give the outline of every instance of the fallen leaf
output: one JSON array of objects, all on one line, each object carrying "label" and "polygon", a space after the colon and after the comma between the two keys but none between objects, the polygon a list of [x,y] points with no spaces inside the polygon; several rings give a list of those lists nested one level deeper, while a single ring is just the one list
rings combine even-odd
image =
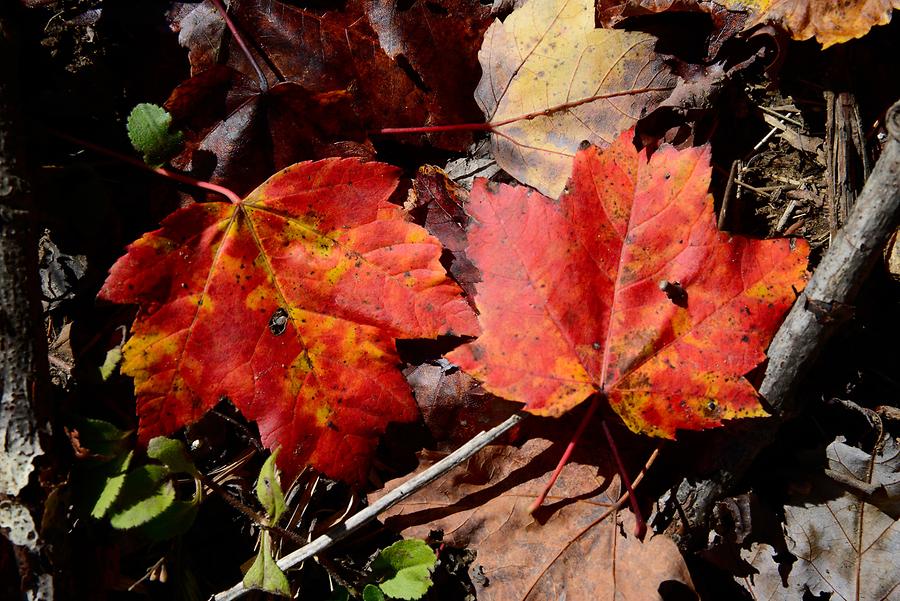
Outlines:
[{"label": "fallen leaf", "polygon": [[499,165],[518,180],[552,197],[559,196],[570,174],[572,158],[582,140],[605,145],[611,143],[619,132],[628,128],[666,97],[674,85],[675,79],[661,56],[654,53],[655,37],[645,33],[594,29],[594,0],[532,0],[508,16],[504,22],[496,21],[486,32],[479,57],[484,72],[474,95],[491,128],[492,151]]},{"label": "fallen leaf", "polygon": [[[212,151],[219,158],[212,178],[234,187],[235,169],[264,175],[299,160],[346,154],[345,149],[333,146],[343,140],[365,145],[368,131],[391,126],[416,126],[477,120],[479,112],[469,92],[477,82],[477,43],[490,21],[489,9],[472,0],[415,1],[402,7],[380,0],[352,0],[329,10],[298,6],[275,0],[246,0],[231,5],[232,18],[251,43],[263,80],[222,26],[223,20],[209,3],[176,7],[170,13],[170,21],[188,51],[195,80],[218,65],[223,57],[234,74],[222,93],[227,110],[219,111],[198,139],[202,149]],[[412,142],[427,143],[451,150],[461,150],[471,143],[472,132],[455,132],[408,138]],[[187,106],[194,120],[209,113],[208,103],[198,101]]]},{"label": "fallen leaf", "polygon": [[[674,542],[665,536],[651,536],[645,543],[632,536],[633,520],[629,512],[610,511],[621,490],[603,442],[584,440],[562,472],[546,504],[532,515],[527,510],[554,468],[571,428],[539,423],[543,435],[528,437],[521,447],[500,445],[486,447],[465,463],[384,513],[384,525],[409,537],[425,537],[435,530],[443,531],[443,541],[451,545],[475,549],[477,556],[470,569],[479,601],[547,600],[564,598],[568,601],[635,600],[659,599],[661,583],[692,591],[690,574]],[[426,451],[416,472],[426,469],[442,456]],[[388,483],[384,490],[370,496],[371,501],[404,482],[403,478]],[[559,436],[545,437],[550,429],[558,430]]]},{"label": "fallen leaf", "polygon": [[466,228],[469,219],[464,206],[469,192],[451,180],[446,173],[435,167],[426,165],[420,168],[413,182],[405,208],[414,215],[424,214],[423,220],[425,228],[436,237],[451,255],[449,259],[448,270],[467,295],[470,302],[474,291],[474,286],[481,278],[480,274],[468,258],[466,254],[467,239]]},{"label": "fallen leaf", "polygon": [[814,37],[826,48],[837,43],[841,43],[864,36],[873,26],[886,24],[890,22],[892,10],[900,7],[900,0],[846,0],[842,2],[830,2],[823,0],[743,0],[741,4],[748,6],[756,16],[749,25],[766,22],[774,22],[780,24],[797,40],[805,40]]},{"label": "fallen leaf", "polygon": [[605,27],[615,27],[627,18],[663,12],[693,12],[701,10],[709,14],[712,22],[712,30],[707,39],[707,58],[710,59],[716,56],[724,43],[743,30],[748,17],[747,13],[727,7],[728,0],[695,0],[598,0],[597,5],[598,20]]},{"label": "fallen leaf", "polygon": [[475,177],[483,177],[489,179],[501,171],[490,153],[490,143],[487,138],[483,138],[471,146],[464,157],[451,160],[445,165],[444,170],[448,177],[467,191],[471,189]]},{"label": "fallen leaf", "polygon": [[524,404],[526,409],[538,415],[559,416],[596,392],[602,393],[632,431],[673,439],[676,429],[700,430],[720,425],[723,419],[766,415],[753,386],[743,376],[764,360],[764,350],[805,280],[808,246],[803,240],[753,240],[717,231],[709,187],[709,148],[678,149],[665,145],[651,155],[635,150],[627,131],[606,152],[590,147],[576,154],[573,176],[563,196],[557,202],[523,187],[493,186],[477,179],[466,207],[471,217],[468,255],[484,276],[475,296],[483,332],[478,339],[449,353],[446,358],[484,383],[486,391]]},{"label": "fallen leaf", "polygon": [[[424,91],[427,114],[424,120],[414,123],[406,117],[411,125],[439,125],[470,122],[477,122],[480,118],[479,109],[471,93],[479,82],[478,51],[484,33],[492,21],[490,8],[477,0],[413,0],[407,3],[394,0],[366,0],[366,14],[384,52],[401,66],[407,64],[419,80],[419,88]],[[472,142],[471,131],[434,135],[430,138],[440,147],[460,151]],[[405,117],[398,114],[396,122]]]},{"label": "fallen leaf", "polygon": [[[279,81],[261,86],[258,80],[229,67],[219,65],[185,81],[174,90],[165,105],[190,132],[188,149],[172,162],[175,166],[191,171],[195,177],[228,187],[240,194],[245,194],[257,186],[267,175],[303,159],[355,155],[371,159],[375,149],[367,150],[365,133],[347,92],[312,93],[295,82]],[[349,154],[341,145],[352,144]]]},{"label": "fallen leaf", "polygon": [[900,600],[900,573],[896,568],[900,545],[900,528],[895,515],[890,515],[874,503],[889,501],[895,512],[900,498],[900,448],[892,437],[886,437],[884,449],[872,456],[839,440],[829,445],[826,451],[830,471],[871,486],[875,491],[870,499],[860,498],[831,479],[819,478],[807,495],[794,497],[785,508],[785,538],[788,550],[796,559],[790,564],[776,563],[776,551],[769,544],[757,544],[744,557],[760,572],[739,580],[757,599],[798,599],[807,595],[819,598]]},{"label": "fallen leaf", "polygon": [[700,9],[714,14],[723,10],[748,12],[745,29],[766,22],[776,23],[788,31],[794,39],[805,40],[815,37],[825,48],[863,36],[874,26],[890,23],[892,9],[900,8],[900,0],[846,0],[842,2],[829,2],[825,0],[719,0],[715,2],[693,0],[601,0],[601,13],[606,23],[613,23],[625,17],[648,12]]},{"label": "fallen leaf", "polygon": [[500,424],[518,409],[516,405],[485,392],[477,381],[441,358],[437,365],[425,364],[412,367],[405,372],[406,378],[411,386],[425,425],[435,442],[435,449],[453,451],[479,433]]},{"label": "fallen leaf", "polygon": [[197,421],[225,395],[248,419],[257,421],[264,444],[270,448],[283,447],[278,459],[288,481],[306,463],[333,478],[360,483],[367,475],[369,457],[389,421],[412,421],[418,413],[398,367],[394,338],[431,338],[441,334],[473,334],[478,330],[472,312],[440,265],[441,245],[421,227],[403,220],[402,208],[387,202],[398,182],[397,168],[347,158],[297,164],[273,176],[238,204],[218,202],[191,205],[168,216],[161,228],[138,239],[112,269],[99,297],[115,302],[139,304],[141,309],[124,352],[123,373],[134,376],[142,442]]}]

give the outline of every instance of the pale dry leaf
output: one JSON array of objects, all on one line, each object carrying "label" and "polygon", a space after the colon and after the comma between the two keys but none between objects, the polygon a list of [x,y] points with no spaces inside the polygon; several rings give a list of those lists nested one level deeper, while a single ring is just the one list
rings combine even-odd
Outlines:
[{"label": "pale dry leaf", "polygon": [[628,128],[665,98],[675,83],[675,79],[661,56],[654,52],[656,39],[649,34],[616,30],[594,29],[594,0],[532,0],[515,11],[503,22],[495,21],[486,33],[479,57],[484,73],[474,95],[492,128],[492,151],[498,164],[518,180],[554,198],[561,193],[571,172],[572,159],[582,140],[603,146],[612,142],[618,133]]},{"label": "pale dry leaf", "polygon": [[819,598],[900,601],[900,573],[897,569],[897,559],[900,555],[900,527],[894,517],[882,510],[892,511],[900,494],[900,449],[894,440],[889,439],[881,452],[874,456],[839,440],[828,446],[827,455],[830,473],[839,475],[839,480],[864,484],[856,488],[870,490],[865,501],[833,479],[819,481],[810,493],[801,499],[794,499],[785,508],[785,538],[788,551],[797,558],[792,564],[776,563],[776,550],[767,544],[754,545],[744,558],[760,573],[740,580],[756,599],[789,600],[804,598],[806,591]]}]

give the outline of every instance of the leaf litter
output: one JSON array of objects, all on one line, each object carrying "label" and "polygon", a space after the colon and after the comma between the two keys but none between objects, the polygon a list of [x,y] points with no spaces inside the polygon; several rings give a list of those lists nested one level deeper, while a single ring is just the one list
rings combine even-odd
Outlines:
[{"label": "leaf litter", "polygon": [[[183,10],[181,20],[175,23],[182,29],[186,46],[190,51],[194,75],[201,78],[189,85],[197,84],[194,89],[184,89],[172,96],[174,100],[184,101],[184,108],[199,112],[189,113],[176,114],[177,127],[187,127],[189,151],[182,159],[192,160],[196,158],[196,165],[188,162],[181,163],[194,169],[196,174],[202,174],[204,168],[221,182],[229,183],[243,192],[251,190],[278,168],[302,160],[327,156],[355,154],[369,159],[376,153],[382,153],[393,143],[378,136],[369,137],[370,128],[375,129],[380,125],[395,126],[399,125],[416,126],[432,124],[437,125],[470,122],[476,121],[478,116],[472,93],[478,78],[477,67],[473,69],[475,54],[480,44],[480,35],[489,24],[489,8],[470,6],[460,2],[406,2],[393,6],[389,3],[368,2],[363,4],[351,2],[341,6],[340,16],[332,8],[324,8],[316,3],[291,2],[267,2],[267,6],[275,7],[277,12],[269,13],[260,10],[259,2],[232,2],[230,8],[232,15],[242,28],[251,34],[251,46],[265,73],[268,90],[260,86],[260,81],[247,61],[237,50],[230,35],[224,33],[225,29],[219,16],[211,7],[211,3],[187,3],[180,5]],[[466,426],[476,429],[480,429],[494,423],[502,418],[504,412],[511,410],[510,405],[496,399],[468,375],[437,359],[438,352],[415,357],[405,371],[424,415],[426,424],[431,428],[431,435],[437,445],[444,444],[447,449],[461,442],[467,432]],[[423,224],[435,236],[443,242],[445,247],[441,257],[442,264],[448,267],[450,274],[457,277],[462,288],[470,293],[463,303],[478,303],[478,286],[485,285],[478,269],[461,270],[453,266],[470,259],[469,248],[471,241],[471,232],[461,225],[469,227],[477,226],[469,217],[468,207],[470,200],[464,190],[457,188],[454,181],[448,179],[435,169],[423,173],[412,186],[414,190],[412,218]],[[322,29],[321,41],[326,43],[334,42],[335,57],[346,51],[337,47],[343,43],[355,59],[354,65],[369,64],[367,52],[371,51],[377,63],[382,65],[391,75],[382,78],[371,76],[376,70],[367,71],[365,75],[358,73],[347,76],[347,61],[328,62],[316,76],[306,81],[303,73],[293,72],[281,81],[272,66],[279,67],[279,61],[287,60],[278,47],[279,42],[270,47],[270,40],[274,40],[286,32],[295,31],[288,27],[278,32],[279,26],[267,31],[264,19],[260,20],[260,15],[274,15],[290,13],[296,9],[301,10],[314,21],[319,18],[323,23],[333,18],[336,27]],[[730,52],[735,48],[747,43],[748,39],[759,40],[761,35],[771,35],[772,29],[763,28],[739,33],[742,28],[737,26],[742,23],[763,22],[771,23],[778,27],[784,24],[796,37],[808,36],[810,32],[802,33],[801,28],[792,24],[789,12],[794,11],[795,16],[803,11],[811,24],[822,23],[822,15],[827,15],[830,5],[826,3],[785,2],[779,4],[778,10],[769,10],[762,12],[758,9],[753,9],[746,13],[735,11],[728,11],[733,20],[722,20],[713,12],[713,32],[719,36],[718,42],[711,37],[704,42],[708,48],[707,59],[716,55],[716,51],[722,51],[718,58],[726,57],[735,58]],[[574,501],[564,498],[562,493],[572,488],[576,495],[580,493],[589,494],[606,486],[602,502],[608,505],[616,501],[618,494],[618,479],[604,456],[605,450],[597,449],[597,456],[587,461],[582,457],[572,466],[565,468],[564,481],[573,469],[584,476],[575,478],[581,481],[582,487],[569,487],[566,483],[558,490],[551,507],[539,511],[548,512],[535,514],[538,519],[554,520],[553,513],[560,506],[565,506],[567,499],[572,504],[578,504],[582,499],[576,497]],[[639,570],[634,571],[634,579],[646,578],[647,589],[642,591],[640,598],[651,598],[667,589],[659,586],[654,590],[651,583],[679,582],[688,589],[695,587],[706,599],[709,591],[703,592],[709,585],[702,570],[698,579],[696,571],[691,582],[691,576],[683,577],[683,566],[676,566],[678,554],[671,545],[666,545],[665,550],[660,551],[660,555],[671,559],[672,566],[662,572],[674,575],[672,580],[667,580],[666,576],[647,575]],[[719,131],[727,130],[729,136],[736,129],[742,129],[741,119],[746,118],[746,114],[742,117],[740,102],[735,103],[734,90],[741,86],[740,77],[734,77],[732,81],[725,81],[723,85],[724,91],[721,97],[717,97],[704,101],[712,111],[709,115],[722,120]],[[523,449],[534,441],[546,441],[553,439],[550,445],[558,447],[563,444],[565,437],[562,433],[553,436],[547,431],[557,420],[545,419],[538,419],[536,428],[546,430],[542,432],[537,432],[527,440],[514,436],[495,448],[483,452],[490,455],[489,451],[505,450],[500,454],[504,458],[509,458],[515,465],[525,467],[523,463],[515,463],[530,455],[523,453]],[[808,590],[815,594],[826,594],[830,591],[838,592],[846,590],[853,591],[853,587],[860,585],[847,578],[846,583],[837,582],[833,583],[815,581],[810,574],[822,565],[815,561],[809,562],[809,567],[801,563],[790,582],[790,591],[803,593],[801,581],[803,579]],[[584,533],[583,538],[608,540],[619,541],[614,544],[626,545],[636,541],[627,534],[631,531],[629,514],[624,511],[619,511],[596,526],[598,532],[588,531]],[[863,499],[857,505],[864,504],[868,515],[878,515],[870,506],[888,515],[892,515],[889,501],[886,505],[882,500],[885,494],[888,499],[893,498],[886,492],[890,487],[879,488],[880,477],[871,483],[853,476],[854,485],[852,494]],[[479,552],[475,562],[471,567],[472,580],[478,588],[479,597],[492,598],[489,591],[491,583],[504,582],[503,586],[507,586],[507,579],[502,574],[498,577],[496,570],[492,575],[498,578],[491,580],[492,569],[490,564],[482,562],[486,554],[479,544],[469,542],[470,546]],[[577,570],[553,564],[548,570],[547,574],[536,579],[532,598],[544,598],[536,595],[551,594],[557,579],[564,586],[580,575]],[[639,20],[648,15],[646,10],[651,3],[639,2],[617,3],[601,2],[599,7],[612,5],[612,11],[624,9],[617,14],[628,19],[619,19],[616,26],[623,30],[640,29]],[[471,136],[460,131],[454,133],[442,132],[425,133],[417,138],[403,138],[403,144],[436,144],[443,147],[461,149],[471,140]],[[255,325],[262,333],[278,340],[291,336],[289,311],[279,307]],[[852,11],[864,6],[871,11],[866,19],[858,22],[853,18],[841,18],[842,22],[858,29],[853,35],[860,35],[872,25],[885,20],[885,7],[890,3],[878,2],[859,3],[848,3]],[[441,71],[440,64],[447,54],[448,47],[461,51],[453,59],[465,57],[468,71],[466,75],[468,83],[461,79],[457,79]],[[667,286],[660,287],[661,282],[656,282],[658,291],[674,306],[678,306],[675,301],[682,297],[679,287],[686,293],[688,305],[692,299],[690,286],[683,286],[684,282],[666,278]],[[423,100],[426,107],[438,106],[428,100],[429,91],[439,90],[435,94],[436,102],[457,107],[468,106],[469,108],[456,114],[439,115],[437,109],[423,117],[418,108]],[[500,26],[510,19],[509,12],[515,10],[531,10],[527,3],[504,4],[499,2],[490,14],[501,19],[492,28],[500,32]],[[648,64],[663,64],[663,77],[668,82],[669,77],[676,86],[680,83],[669,70],[674,63],[670,59],[659,54],[658,43],[649,44],[654,49],[649,54]],[[708,5],[712,3],[678,2],[654,2],[653,6],[666,9],[657,15],[665,19],[671,17],[675,10],[696,10],[696,5]],[[547,460],[540,463],[543,467],[530,482],[528,495],[535,495],[540,483],[553,466],[549,463],[556,456],[550,454],[538,452],[538,456]],[[78,23],[80,32],[85,23],[95,23],[102,10],[92,8],[90,20],[86,21],[77,16],[78,9],[64,15],[66,21],[56,20],[53,31],[58,32],[63,23]],[[802,533],[807,532],[815,520],[808,520],[793,509],[790,510],[792,517],[786,521],[786,529]],[[784,212],[779,201],[770,201],[771,223],[768,227],[757,227],[757,231],[763,231],[773,235],[775,229],[774,225],[779,222]],[[617,577],[629,572],[634,566],[625,557],[617,557],[617,568],[625,571],[611,572],[615,578],[615,587],[623,587],[632,583]],[[411,158],[403,153],[415,153],[407,148],[398,154],[396,149],[390,150],[389,155],[394,158],[400,157],[400,161],[415,168],[420,167],[425,160],[424,156]],[[689,462],[683,463],[670,463],[678,473],[666,475],[653,474],[655,480],[670,481],[679,475],[690,474]],[[766,171],[757,175],[762,180],[753,179],[743,182],[758,188],[775,186],[779,182],[763,179],[771,176],[770,170],[760,169],[757,162],[757,171]],[[635,462],[645,458],[646,449],[632,449],[630,441],[625,441],[626,452],[631,455],[629,471],[633,471],[636,467]],[[725,158],[716,155],[723,148],[727,148],[728,144],[722,144],[721,136],[713,141],[713,164],[717,167],[728,166]],[[553,109],[562,105],[551,106],[547,103],[546,107],[536,106],[532,112],[540,111],[549,113],[539,117],[548,117],[556,113],[564,114],[571,113],[570,107]],[[284,95],[291,101],[282,103],[278,96],[278,92],[272,93],[271,89],[283,83],[291,83],[292,93]],[[509,479],[499,467],[481,478],[485,487],[490,491],[491,473],[506,483]],[[744,207],[736,209],[752,212],[761,199],[752,193],[748,199],[745,187]],[[792,115],[805,122],[810,112],[815,115],[815,109],[807,110],[809,98],[801,98],[797,104],[804,116]],[[575,154],[581,141],[588,137],[576,134],[571,136],[572,141],[567,142],[570,154]],[[303,45],[310,40],[295,36],[286,44],[294,50],[304,51]],[[801,206],[802,211],[821,216],[825,209],[811,201],[808,206]],[[473,160],[472,167],[467,172],[490,164],[491,157],[482,156]],[[646,107],[632,113],[632,117],[642,117],[650,112],[657,100],[646,103]],[[547,173],[558,181],[565,182],[568,173],[550,168]],[[713,173],[713,187],[718,201],[724,181],[714,181],[723,174]],[[654,140],[642,131],[641,142],[651,145],[648,154],[652,155],[655,150]],[[492,180],[509,183],[512,181],[506,173],[491,173]],[[820,27],[811,35],[817,35],[821,41],[832,43],[824,37],[832,34]],[[509,542],[517,540],[512,536],[508,536],[505,541],[507,548],[499,549],[497,553],[512,552],[513,545]],[[679,147],[683,149],[688,145],[705,139],[702,133],[695,138],[691,137],[686,144],[683,138]],[[836,526],[845,526],[850,532],[854,527],[841,522],[836,525],[830,523],[821,532],[832,532]],[[291,113],[300,112],[310,118],[302,122],[292,122]],[[558,131],[551,128],[543,130],[541,135],[551,137],[556,133],[570,135],[569,131]],[[780,65],[774,63],[769,66],[771,79],[764,80],[777,82],[776,72]],[[106,29],[111,25],[107,15],[111,13],[104,8],[100,22]],[[804,504],[803,509],[811,509],[822,506],[819,498],[813,498],[812,502]],[[840,542],[835,547],[835,551],[832,555],[841,556],[845,555],[844,543]],[[432,32],[427,34],[416,26],[421,23],[430,23]],[[618,524],[618,534],[607,532],[607,522]],[[607,577],[609,574],[591,575],[590,582],[594,584]],[[593,29],[593,24],[586,19],[578,26],[581,30]],[[661,484],[657,481],[656,488],[640,494],[647,494],[649,498],[656,495]],[[390,467],[380,465],[376,462],[379,472],[397,473]],[[804,132],[816,134],[819,124],[814,118],[810,129]],[[528,521],[528,515],[520,511],[512,520]],[[794,177],[789,170],[789,166],[785,165],[783,170],[777,174],[786,177]],[[513,589],[500,589],[505,591],[512,590],[511,595],[528,595],[515,587],[513,582]],[[780,148],[770,145],[766,151],[776,155],[782,152]],[[359,481],[366,479],[363,470],[358,470],[353,477]],[[734,106],[736,115],[730,115],[725,112],[716,110],[726,106],[729,110]],[[659,541],[663,545],[666,541],[665,537],[657,536],[643,544]],[[630,33],[627,31],[620,31],[614,35],[610,32],[601,33],[613,40],[620,33]],[[454,538],[455,533],[451,533],[446,540],[451,543],[455,540],[463,541],[464,537]],[[877,575],[869,578],[879,586],[884,579]],[[399,360],[395,356],[388,361],[393,368],[397,368]],[[800,547],[794,547],[800,557],[810,555]],[[609,582],[603,581],[597,586],[602,590],[609,590]],[[570,590],[572,595],[580,594],[577,584],[572,584]],[[639,9],[645,11],[640,14],[627,12],[640,5],[645,5]],[[737,231],[748,231],[747,222],[743,224],[738,223]],[[430,68],[436,68],[439,74],[437,78],[428,75]],[[499,137],[495,132],[489,137],[496,147]],[[830,564],[826,564],[826,569],[834,570],[839,568],[828,568],[829,565],[842,565],[842,560],[837,560]],[[404,77],[411,80],[412,84],[393,85],[397,82],[402,82]],[[694,80],[694,85],[701,89],[707,82]],[[618,136],[620,128],[614,128],[609,132],[612,137]],[[683,433],[680,437],[695,441],[700,439]],[[442,485],[441,490],[449,495],[455,494],[446,486]],[[508,167],[508,172],[524,168],[520,165]],[[323,81],[328,85],[320,90],[314,86]],[[754,382],[752,374],[740,374],[741,377],[747,376],[748,382]],[[784,41],[780,40],[779,55],[785,50]],[[808,153],[807,147],[798,147],[797,153]],[[444,164],[444,156],[437,156],[436,164]],[[204,40],[213,43],[207,48],[197,40]],[[487,187],[491,191],[495,190],[495,184],[479,184]],[[259,36],[265,38],[262,43],[257,39],[259,32],[265,31],[265,35]],[[222,455],[213,453],[217,462],[223,462]],[[470,37],[463,38],[458,32],[473,33]],[[870,106],[867,110],[870,115],[879,111]],[[526,181],[531,175],[520,175],[516,178]],[[392,102],[382,103],[381,98],[394,98]],[[871,131],[872,140],[876,139],[878,129]],[[170,3],[174,11],[178,9],[180,3]],[[523,121],[534,122],[539,121],[538,116]],[[441,38],[440,34],[450,31],[452,35]],[[183,16],[191,11],[197,12],[189,18]],[[444,50],[443,57],[440,52],[434,52],[434,47]],[[464,504],[464,499],[460,496],[455,503]],[[463,406],[457,411],[453,403],[459,403]],[[826,245],[827,237],[816,242]],[[851,505],[854,501],[849,496],[845,502]],[[758,70],[763,66],[758,61],[754,67]],[[858,65],[868,65],[872,61],[862,61]],[[373,431],[379,431],[383,425],[376,425]],[[763,582],[763,574],[757,574],[760,583]],[[867,557],[862,564],[867,571],[865,565],[870,561]],[[582,7],[581,14],[588,14],[588,10]],[[598,566],[609,559],[608,553]],[[351,39],[349,45],[344,34],[348,34]],[[105,43],[101,35],[99,48]],[[885,80],[885,89],[890,87],[889,81]],[[862,456],[859,461],[866,461],[865,452]],[[578,472],[584,465],[590,469]],[[827,59],[835,54],[822,54]],[[163,98],[156,97],[153,101],[161,102]],[[748,172],[751,177],[758,177],[754,172]],[[594,554],[597,550],[592,547],[588,550]],[[667,93],[661,93],[664,103]],[[497,126],[500,132],[507,126]],[[716,449],[701,452],[716,453]],[[698,131],[705,125],[700,121]],[[601,146],[605,145],[603,141],[596,140]],[[201,408],[194,408],[198,413],[202,413]],[[341,114],[346,115],[347,119],[339,118]],[[437,35],[433,35],[433,31],[441,30]],[[884,540],[891,540],[892,536],[886,536]],[[361,47],[364,51],[353,53]],[[639,559],[637,565],[642,563],[645,559]],[[538,185],[543,186],[546,182],[540,181]],[[668,447],[667,453],[676,448]],[[649,35],[644,33],[645,39],[650,39]],[[678,451],[674,450],[675,457],[678,458]],[[84,530],[76,530],[76,536]],[[793,232],[805,230],[794,228]],[[130,105],[122,114],[127,114]],[[561,588],[554,591],[562,594]],[[713,595],[707,598],[722,598]],[[676,70],[681,76],[685,72]],[[797,223],[802,222],[804,218],[810,219],[804,216]],[[378,120],[384,115],[383,123]],[[564,63],[567,57],[560,57]],[[213,133],[218,127],[220,133]],[[854,552],[850,551],[847,555],[852,556]],[[191,27],[196,35],[191,35]],[[402,101],[394,102],[402,96]],[[169,563],[171,569],[176,564]],[[798,48],[791,44],[790,49]],[[220,399],[215,397],[213,404]],[[835,493],[837,499],[842,496]],[[188,540],[186,544],[195,544]],[[685,29],[685,34],[692,33]],[[220,142],[215,142],[218,135]],[[814,187],[811,194],[816,194]],[[84,528],[84,523],[77,528]],[[616,590],[625,591],[624,587]],[[405,92],[413,90],[410,95]],[[499,539],[495,545],[500,546]],[[867,486],[859,485],[860,481]],[[228,320],[220,320],[223,324]],[[248,431],[252,431],[252,423]],[[193,42],[188,41],[193,36]],[[466,163],[460,163],[464,168]],[[76,347],[76,353],[81,352]],[[460,475],[454,472],[454,477]],[[635,543],[635,549],[640,549]],[[62,311],[68,310],[63,306]],[[488,544],[487,549],[493,548]],[[337,82],[333,86],[330,82]],[[144,311],[144,318],[148,312]],[[866,532],[870,531],[867,525]],[[313,480],[303,479],[308,482]],[[595,485],[592,489],[591,482]],[[402,384],[405,390],[406,384]],[[466,399],[460,402],[460,398]],[[833,467],[841,467],[837,464]]]}]

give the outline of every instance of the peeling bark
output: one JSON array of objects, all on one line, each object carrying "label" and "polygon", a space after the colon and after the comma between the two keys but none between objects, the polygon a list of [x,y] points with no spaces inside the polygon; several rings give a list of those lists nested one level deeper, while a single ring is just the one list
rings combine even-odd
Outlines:
[{"label": "peeling bark", "polygon": [[18,108],[17,58],[12,37],[16,27],[9,5],[0,11],[0,531],[14,547],[21,580],[20,588],[23,597],[31,599],[52,599],[52,578],[39,567],[40,543],[34,513],[22,494],[31,481],[36,459],[43,455],[40,437],[43,427],[37,411],[45,380],[46,362],[45,338],[41,330],[40,304],[37,259],[37,239],[33,222],[32,207],[22,156],[24,145]]}]

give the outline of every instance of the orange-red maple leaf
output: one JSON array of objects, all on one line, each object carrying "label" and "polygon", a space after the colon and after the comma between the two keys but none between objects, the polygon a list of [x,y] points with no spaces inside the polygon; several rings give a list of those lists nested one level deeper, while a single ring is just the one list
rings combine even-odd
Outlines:
[{"label": "orange-red maple leaf", "polygon": [[249,419],[257,421],[264,444],[282,447],[279,463],[288,475],[308,464],[331,477],[357,483],[365,478],[371,453],[389,421],[409,421],[418,416],[409,389],[399,370],[394,339],[477,333],[475,316],[440,264],[441,244],[422,228],[404,220],[401,208],[387,201],[399,182],[397,168],[349,158],[297,164],[277,173],[239,203],[216,202],[193,205],[170,214],[160,229],[139,238],[113,267],[99,297],[115,302],[139,304],[140,310],[124,352],[123,372],[135,378],[140,438],[145,441],[196,421],[225,396]]},{"label": "orange-red maple leaf", "polygon": [[521,186],[492,188],[483,179],[475,184],[468,206],[472,218],[468,255],[484,276],[475,296],[483,333],[477,340],[455,350],[447,357],[484,383],[486,390],[503,397],[526,403],[526,409],[541,415],[560,415],[596,392],[603,393],[627,425],[636,432],[671,438],[677,429],[702,429],[720,425],[723,419],[765,415],[754,388],[743,376],[764,359],[764,351],[782,317],[805,282],[808,245],[799,239],[753,240],[717,231],[709,188],[710,167],[707,147],[680,151],[666,145],[651,155],[635,150],[628,131],[603,152],[593,147],[578,152],[569,186],[557,202]]}]

